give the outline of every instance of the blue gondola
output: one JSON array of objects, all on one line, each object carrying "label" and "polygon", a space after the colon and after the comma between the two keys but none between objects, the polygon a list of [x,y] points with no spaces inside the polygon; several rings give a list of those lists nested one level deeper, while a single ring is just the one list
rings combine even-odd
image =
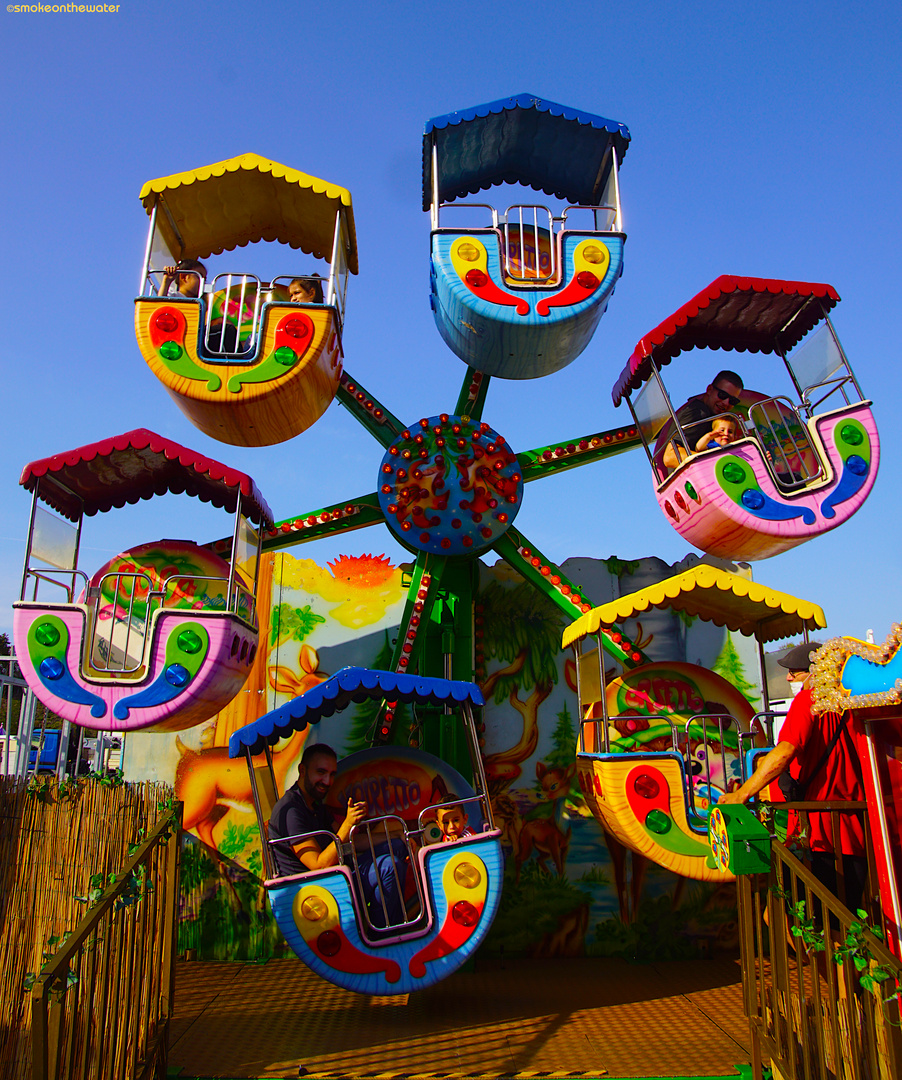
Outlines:
[{"label": "blue gondola", "polygon": [[[452,973],[472,954],[491,926],[500,898],[503,863],[499,830],[494,827],[472,711],[484,703],[476,684],[350,667],[230,736],[229,755],[247,759],[263,845],[267,892],[276,921],[292,949],[315,973],[344,988],[367,994],[400,994],[427,987]],[[444,762],[416,749],[381,746],[343,759],[334,788],[368,802],[369,816],[352,829],[348,843],[343,846],[333,834],[318,839],[322,844],[334,839],[339,851],[338,865],[279,877],[266,827],[277,794],[270,747],[281,739],[353,704],[372,699],[442,707],[441,720],[447,722],[446,709],[457,712],[469,747],[474,786]],[[391,922],[381,896],[366,898],[361,881],[359,855],[383,846],[398,853],[399,840],[405,851],[393,873],[409,882],[400,922]],[[434,821],[435,791],[454,793],[465,808],[474,834],[444,843]],[[422,777],[433,777],[432,790],[426,791]],[[306,835],[289,838],[295,845],[311,835]],[[407,770],[410,784],[397,775]]]},{"label": "blue gondola", "polygon": [[[625,235],[622,230],[618,170],[631,138],[624,124],[523,94],[430,119],[425,126],[423,149],[423,209],[431,212],[431,301],[438,329],[451,350],[477,372],[512,379],[536,378],[555,372],[573,361],[588,345],[622,270]],[[487,203],[454,202],[500,184],[521,184],[551,196],[559,205],[514,204],[501,211]],[[460,208],[467,208],[466,221],[477,226],[461,228],[462,214],[454,214],[455,228],[441,222]]]}]

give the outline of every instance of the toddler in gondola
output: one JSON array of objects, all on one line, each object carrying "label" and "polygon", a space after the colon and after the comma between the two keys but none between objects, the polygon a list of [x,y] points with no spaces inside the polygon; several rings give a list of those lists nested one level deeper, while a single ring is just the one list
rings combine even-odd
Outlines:
[{"label": "toddler in gondola", "polygon": [[[468,826],[468,817],[463,806],[458,803],[457,805],[439,805],[436,809],[436,821],[442,832],[442,843],[458,840],[462,838],[476,835],[474,830]],[[443,800],[444,804],[457,803],[457,795],[450,794]]]},{"label": "toddler in gondola", "polygon": [[739,424],[735,416],[728,415],[721,415],[713,420],[712,428],[699,439],[695,447],[696,453],[704,450],[721,448],[734,442],[740,437]]}]

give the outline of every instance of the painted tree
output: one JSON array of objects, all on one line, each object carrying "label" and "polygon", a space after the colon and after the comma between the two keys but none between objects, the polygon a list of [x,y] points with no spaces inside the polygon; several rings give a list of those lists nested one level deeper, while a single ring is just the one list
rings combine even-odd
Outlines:
[{"label": "painted tree", "polygon": [[546,757],[546,763],[553,766],[569,766],[573,761],[576,753],[577,737],[572,715],[566,703],[564,703],[563,707],[557,715],[557,723],[552,734],[553,749]]},{"label": "painted tree", "polygon": [[[382,707],[382,700],[374,697],[353,707],[351,723],[347,734],[343,757],[371,747],[373,727],[377,721]],[[409,706],[399,701],[395,710],[395,721],[392,727],[392,735],[391,744],[396,745],[407,745],[412,717]],[[385,632],[383,645],[370,666],[378,670],[391,670],[392,648],[388,633]]]},{"label": "painted tree", "polygon": [[744,666],[731,638],[728,633],[724,645],[713,666],[712,670],[734,686],[753,706],[760,700],[760,695],[756,692],[757,687],[746,679]]},{"label": "painted tree", "polygon": [[523,718],[522,736],[514,745],[486,756],[485,765],[490,794],[494,800],[506,792],[522,772],[522,764],[535,752],[539,739],[538,711],[542,702],[547,699],[558,680],[557,662],[564,619],[554,604],[524,580],[510,588],[492,580],[477,596],[477,605],[483,617],[483,652],[486,663],[493,659],[507,663],[486,676],[480,684],[484,697],[500,704],[506,700]]}]

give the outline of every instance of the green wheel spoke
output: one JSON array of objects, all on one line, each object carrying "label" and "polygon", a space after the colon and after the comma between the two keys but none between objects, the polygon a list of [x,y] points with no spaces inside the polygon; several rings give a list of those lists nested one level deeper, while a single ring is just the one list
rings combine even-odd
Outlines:
[{"label": "green wheel spoke", "polygon": [[404,425],[373,396],[344,370],[341,376],[339,388],[336,395],[338,400],[365,429],[387,448],[404,429]]},{"label": "green wheel spoke", "polygon": [[473,420],[481,420],[491,376],[476,371],[473,367],[468,367],[461,389],[455,410],[455,414],[459,416],[467,416]]},{"label": "green wheel spoke", "polygon": [[[390,664],[391,670],[400,674],[413,673],[422,654],[427,634],[427,629],[437,600],[442,577],[448,562],[446,558],[434,554],[421,552],[418,556],[413,570],[407,598]],[[383,701],[373,725],[371,741],[373,745],[383,745],[391,741],[394,716],[390,701]]]},{"label": "green wheel spoke", "polygon": [[602,459],[612,457],[643,445],[637,427],[630,425],[596,433],[518,453],[524,483]]},{"label": "green wheel spoke", "polygon": [[[591,609],[592,604],[579,588],[573,585],[555,564],[546,558],[513,527],[494,546],[495,552],[557,605],[570,622],[584,614],[583,608]],[[602,630],[603,647],[614,659],[629,669],[649,662],[648,657],[639,649],[635,648],[617,625]],[[615,634],[621,637],[620,644],[612,639]]]}]

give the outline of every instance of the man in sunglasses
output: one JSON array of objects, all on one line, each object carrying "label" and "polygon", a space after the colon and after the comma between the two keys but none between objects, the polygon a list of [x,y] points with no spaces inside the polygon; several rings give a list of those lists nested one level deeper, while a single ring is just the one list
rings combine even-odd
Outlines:
[{"label": "man in sunglasses", "polygon": [[[743,382],[739,375],[729,370],[722,370],[716,375],[703,394],[692,397],[677,411],[676,416],[690,446],[695,446],[701,437],[711,430],[713,419],[735,408],[739,403]],[[666,467],[673,470],[686,457],[685,450],[671,438],[661,459]]]}]

